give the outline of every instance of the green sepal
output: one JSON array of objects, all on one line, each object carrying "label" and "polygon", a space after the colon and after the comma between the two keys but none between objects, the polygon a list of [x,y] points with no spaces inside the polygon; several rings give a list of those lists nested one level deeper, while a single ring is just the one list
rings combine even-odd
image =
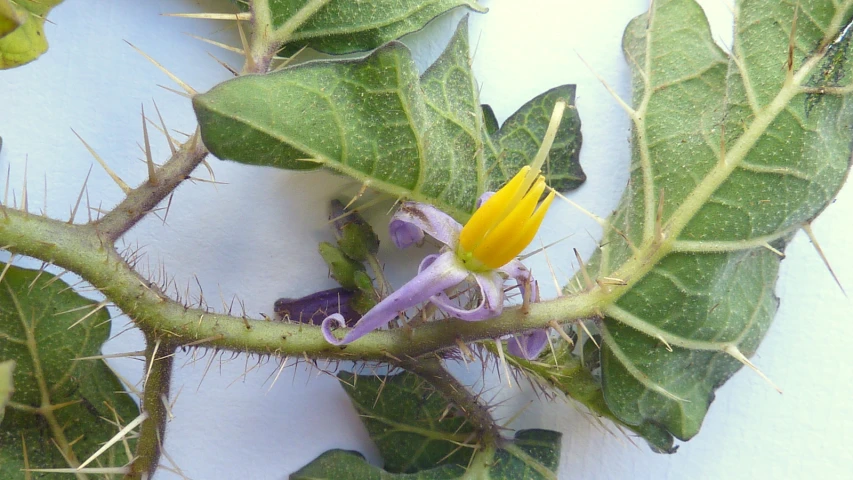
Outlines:
[{"label": "green sepal", "polygon": [[319,244],[319,252],[329,268],[331,276],[343,287],[349,290],[358,290],[355,276],[357,272],[366,270],[364,265],[350,258],[339,247],[327,242],[323,242]]}]

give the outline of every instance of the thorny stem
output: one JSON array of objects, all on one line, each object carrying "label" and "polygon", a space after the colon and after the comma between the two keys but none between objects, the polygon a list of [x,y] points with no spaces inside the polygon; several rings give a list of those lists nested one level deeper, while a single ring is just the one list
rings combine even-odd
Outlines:
[{"label": "thorny stem", "polygon": [[204,159],[209,152],[204,146],[200,140],[197,130],[161,168],[157,169],[154,178],[150,178],[136,188],[129,192],[125,199],[93,225],[107,242],[113,243],[156,207],[159,203],[177,188]]},{"label": "thorny stem", "polygon": [[454,404],[465,413],[467,419],[476,430],[480,448],[492,446],[498,443],[501,437],[499,429],[487,407],[468,391],[467,387],[446,370],[438,356],[413,360],[406,360],[397,364],[403,368],[419,376],[428,382],[446,399]]},{"label": "thorny stem", "polygon": [[142,422],[136,450],[136,457],[130,466],[130,472],[123,477],[127,480],[140,480],[146,478],[150,473],[155,471],[159,463],[167,420],[169,412],[166,404],[168,400],[175,348],[173,344],[164,343],[150,335],[146,335],[146,349],[145,353],[146,367],[143,395],[141,402],[142,411],[148,414],[147,419]]},{"label": "thorny stem", "polygon": [[[137,301],[144,299],[179,312],[178,304],[137,275],[127,263],[116,254],[114,247],[115,242],[177,188],[204,159],[209,152],[200,140],[200,133],[197,128],[191,138],[159,169],[142,184],[130,192],[122,202],[96,222],[83,226],[74,226],[77,232],[85,232],[80,239],[87,237],[89,246],[94,247],[93,240],[97,237],[101,255],[107,264],[112,265],[115,272],[122,272],[126,287],[135,284],[144,288],[145,292],[136,296]],[[164,402],[168,399],[174,351],[178,344],[187,344],[186,340],[172,333],[160,337],[156,332],[161,328],[169,329],[147,321],[142,316],[134,318],[146,337],[146,364],[150,366],[147,372],[141,408],[149,417],[141,424],[136,456],[125,479],[149,478],[157,469],[164,438],[167,413]],[[251,47],[247,50],[243,73],[267,73],[272,59],[278,49],[299,26],[326,4],[329,0],[312,0],[271,36],[272,21],[267,0],[259,0],[253,10],[255,26],[252,37]],[[111,284],[89,280],[115,302],[115,290],[106,286]],[[134,312],[134,301],[129,297],[124,297],[129,303],[120,300],[115,304],[125,312]],[[232,326],[240,320],[229,318]],[[201,312],[199,319],[203,319],[206,312]],[[44,245],[43,240],[33,240]]]},{"label": "thorny stem", "polygon": [[280,323],[214,313],[201,309],[190,308],[169,298],[155,285],[135,272],[110,244],[104,242],[94,225],[70,225],[64,222],[5,208],[0,213],[0,245],[8,245],[8,251],[37,258],[74,272],[100,290],[119,308],[135,320],[137,326],[147,334],[158,334],[163,341],[179,345],[194,344],[260,354],[290,355],[353,360],[381,360],[414,358],[457,346],[457,341],[468,343],[544,328],[555,318],[564,323],[595,316],[602,300],[593,292],[529,305],[526,310],[519,307],[505,309],[501,315],[486,322],[468,322],[452,319],[426,323],[413,329],[404,328],[372,332],[347,346],[334,346],[325,341],[319,327],[296,323]]},{"label": "thorny stem", "polygon": [[251,3],[253,28],[249,50],[246,54],[246,62],[242,73],[266,73],[269,69],[270,62],[278,50],[292,39],[293,33],[331,0],[310,0],[281,25],[277,27],[273,27],[272,16],[269,5],[269,0],[257,0]]}]

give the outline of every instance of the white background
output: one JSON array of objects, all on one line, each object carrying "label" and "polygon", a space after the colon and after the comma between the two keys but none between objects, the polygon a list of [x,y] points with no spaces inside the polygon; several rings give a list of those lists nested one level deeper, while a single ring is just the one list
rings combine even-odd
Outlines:
[{"label": "white background", "polygon": [[[853,422],[849,300],[842,295],[805,236],[800,233],[788,250],[776,293],[783,299],[775,323],[753,361],[785,391],[781,396],[753,372],[743,370],[720,390],[699,435],[670,457],[653,454],[640,439],[632,441],[614,429],[606,433],[570,403],[541,401],[517,386],[499,391],[491,374],[488,393],[504,404],[496,413],[504,421],[523,410],[509,428],[554,428],[564,432],[560,479],[657,478],[680,479],[853,478]],[[19,196],[27,162],[30,207],[54,217],[66,218],[93,160],[69,129],[79,132],[131,186],[144,181],[146,169],[141,159],[140,103],[151,116],[155,99],[170,128],[191,132],[194,122],[189,101],[156,86],[176,86],[122,40],[136,44],[200,92],[231,76],[206,51],[239,68],[236,56],[186,37],[184,31],[237,43],[232,23],[163,18],[160,13],[228,9],[227,1],[68,1],[56,9],[46,30],[52,49],[34,64],[0,73],[0,134],[4,139],[0,170],[11,169],[11,185]],[[243,166],[210,158],[219,185],[186,183],[177,190],[166,223],[149,217],[126,236],[125,244],[141,247],[153,273],[163,267],[183,292],[187,285],[197,297],[196,275],[207,299],[217,309],[237,295],[251,316],[270,311],[275,298],[295,297],[333,286],[315,249],[318,241],[330,239],[324,219],[327,200],[356,185],[326,173],[297,173]],[[273,386],[277,362],[257,366],[257,359],[199,353],[179,355],[172,391],[179,394],[168,429],[166,465],[193,479],[282,479],[328,448],[356,449],[378,463],[377,453],[336,380],[301,367],[287,368]],[[471,32],[475,71],[482,85],[482,100],[492,105],[501,121],[534,95],[561,83],[578,83],[577,103],[583,122],[582,164],[590,180],[570,197],[603,217],[612,210],[627,179],[629,121],[579,57],[581,56],[624,98],[629,98],[628,71],[620,50],[621,33],[628,21],[647,7],[644,0],[548,1],[488,1],[491,13],[473,16]],[[595,224],[564,204],[552,209],[540,235],[545,243],[573,235],[548,251],[561,283],[572,273],[571,247],[588,257],[600,232]],[[853,291],[853,255],[849,252],[853,191],[849,185],[813,227],[843,284]],[[435,22],[412,41],[424,67],[443,47],[458,15]],[[101,168],[94,166],[88,188],[92,207],[109,208],[123,197]],[[109,353],[141,350],[141,335],[126,329],[126,316],[114,323],[115,338],[103,349]],[[723,43],[730,39],[730,14],[722,0],[701,2],[713,19],[716,37]],[[141,378],[142,363],[127,358],[110,363],[134,384]],[[542,255],[528,260],[546,288],[545,297],[556,294]],[[413,273],[415,258],[390,272],[399,283]],[[166,159],[169,150],[161,137],[152,131],[156,159]],[[383,248],[386,261],[397,262],[403,255]],[[465,379],[477,380],[479,369],[462,370]],[[157,480],[179,477],[162,469]],[[76,220],[87,219],[83,208]]]}]

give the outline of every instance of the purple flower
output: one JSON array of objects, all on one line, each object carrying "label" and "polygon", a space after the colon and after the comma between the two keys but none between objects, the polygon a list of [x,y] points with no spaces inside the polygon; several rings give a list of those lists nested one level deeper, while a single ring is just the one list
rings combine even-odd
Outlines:
[{"label": "purple flower", "polygon": [[[339,314],[328,315],[321,324],[325,339],[335,345],[347,344],[376,329],[386,325],[402,312],[424,302],[431,302],[449,316],[467,321],[480,321],[495,317],[502,312],[505,299],[504,283],[508,278],[514,281],[528,301],[538,302],[538,287],[530,272],[521,262],[514,258],[519,252],[510,253],[512,258],[496,268],[486,265],[493,260],[488,254],[483,258],[465,251],[460,241],[464,227],[451,217],[433,206],[414,202],[405,202],[394,215],[389,225],[391,237],[400,248],[405,248],[420,241],[427,233],[444,245],[440,253],[427,256],[421,263],[416,276],[365,314],[355,326],[339,339],[332,332],[332,326],[346,327],[344,317]],[[546,331],[535,331],[510,340],[508,348],[511,354],[532,359],[539,354],[547,342]],[[476,283],[479,289],[479,304],[470,309],[461,307],[448,297],[445,291],[467,281]],[[542,192],[542,188],[530,192],[538,199]],[[540,223],[543,212],[537,211]],[[546,203],[539,208],[548,208]]]},{"label": "purple flower", "polygon": [[[332,333],[332,326],[345,327],[344,317],[336,313],[324,318],[321,327],[325,339],[335,345],[347,344],[378,328],[385,326],[402,312],[428,301],[450,316],[466,321],[483,321],[501,314],[504,303],[504,281],[513,279],[527,301],[538,302],[538,287],[530,272],[516,257],[533,239],[555,195],[551,190],[540,203],[540,199],[548,187],[540,171],[548,155],[566,106],[565,102],[559,100],[555,105],[547,131],[537,154],[530,166],[525,166],[503,187],[496,192],[484,194],[477,203],[478,209],[464,226],[433,206],[415,202],[405,202],[394,215],[389,225],[391,240],[401,249],[421,242],[426,233],[443,244],[440,253],[428,256],[421,262],[417,276],[369,310],[340,340]],[[547,342],[547,331],[540,330],[524,333],[510,339],[508,349],[511,354],[531,359],[537,357]],[[446,291],[465,282],[476,283],[479,290],[479,304],[470,309],[459,307],[447,296]]]}]

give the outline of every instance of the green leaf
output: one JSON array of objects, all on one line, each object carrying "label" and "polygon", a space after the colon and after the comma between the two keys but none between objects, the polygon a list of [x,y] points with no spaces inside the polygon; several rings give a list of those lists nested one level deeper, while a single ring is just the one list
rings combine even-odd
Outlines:
[{"label": "green leaf", "polygon": [[[853,113],[849,34],[853,2],[743,0],[738,2],[732,59],[715,44],[701,8],[692,0],[660,0],[628,26],[624,39],[625,54],[633,69],[633,155],[630,183],[587,270],[608,281],[584,294],[602,308],[603,319],[598,325],[602,336],[601,373],[605,404],[621,421],[649,431],[660,440],[670,435],[686,441],[698,432],[716,390],[754,354],[775,313],[778,301],[773,292],[782,252],[794,233],[826,207],[843,183],[849,167]],[[793,39],[792,64],[788,70],[789,40]]]},{"label": "green leaf", "polygon": [[14,391],[13,373],[15,364],[16,363],[12,360],[0,362],[0,425],[4,417],[6,405]]},{"label": "green leaf", "polygon": [[[463,20],[446,50],[420,79],[408,48],[392,42],[363,59],[310,62],[265,76],[247,76],[228,81],[192,99],[205,144],[218,158],[232,159],[243,163],[303,170],[323,165],[391,195],[433,204],[462,221],[469,217],[479,196],[487,190],[503,183],[519,165],[533,158],[540,142],[523,136],[543,134],[550,110],[559,95],[573,99],[573,87],[559,87],[529,102],[492,137],[479,103],[478,88],[470,68],[467,21]],[[579,122],[576,109],[568,108],[546,171],[560,186],[576,186],[582,179],[576,156],[580,146]]]},{"label": "green leaf", "polygon": [[499,123],[491,106],[484,104],[480,106],[484,117],[484,126],[488,135],[491,136],[498,132],[500,128]]},{"label": "green leaf", "polygon": [[[74,360],[81,357],[100,355],[101,345],[109,338],[110,320],[108,313],[97,304],[76,294],[51,274],[9,266],[0,285],[0,357],[16,361],[14,403],[7,408],[0,437],[0,478],[21,478],[21,468],[60,468],[69,467],[56,445],[74,450],[68,453],[81,462],[120,430],[111,421],[125,425],[139,415],[138,407],[127,394],[115,375],[102,360]],[[129,461],[121,441],[97,460],[103,466],[121,466]],[[58,474],[48,478],[67,478]]]},{"label": "green leaf", "polygon": [[[561,391],[573,400],[583,404],[595,415],[609,419],[632,431],[645,439],[654,450],[660,453],[674,453],[677,449],[673,444],[673,437],[655,425],[650,423],[635,425],[626,424],[613,414],[605,401],[600,380],[590,372],[590,365],[572,353],[573,346],[561,341],[553,354],[558,360],[556,364],[552,361],[532,361],[510,355],[506,356],[507,363],[523,372],[526,376],[531,377],[542,384],[548,385]],[[598,355],[598,350],[587,340],[583,352],[583,359],[588,358],[590,351]],[[489,349],[493,355],[497,353]],[[552,356],[550,352],[544,355]]]},{"label": "green leaf", "polygon": [[0,0],[0,69],[7,69],[22,65],[34,60],[46,51],[48,46],[43,27],[47,13],[63,0]]},{"label": "green leaf", "polygon": [[390,473],[368,463],[360,453],[354,451],[336,450],[330,450],[325,452],[304,467],[289,476],[289,480],[368,480],[372,479],[383,480],[399,479],[424,480],[444,480],[462,477],[466,468],[456,465],[445,465],[431,469],[409,474],[403,473]]},{"label": "green leaf", "polygon": [[550,186],[559,191],[567,191],[577,188],[585,181],[586,177],[579,162],[579,155],[582,140],[580,118],[574,105],[576,85],[564,85],[549,90],[529,101],[505,121],[498,131],[491,134],[494,144],[498,146],[489,159],[488,170],[494,169],[501,172],[492,174],[487,189],[493,191],[500,187],[505,180],[510,178],[523,166],[531,163],[540,146],[546,131],[554,105],[558,99],[564,99],[571,105],[564,113],[561,125],[550,151],[549,159],[543,168]]},{"label": "green leaf", "polygon": [[372,375],[358,375],[347,372],[339,372],[338,377],[383,457],[386,471],[397,473],[410,473],[446,464],[467,466],[474,452],[474,448],[463,446],[471,443],[474,429],[467,421],[465,416],[454,409],[447,413],[448,402],[428,384],[419,377],[409,372],[383,378]]},{"label": "green leaf", "polygon": [[[331,0],[287,37],[288,51],[306,47],[331,54],[342,54],[373,49],[385,43],[421,29],[431,20],[449,10],[463,6],[473,11],[482,12],[488,11],[475,1],[465,0],[373,0],[369,2],[360,2],[349,0]],[[277,30],[287,28],[287,22],[293,18],[299,10],[312,2],[308,0],[269,0],[269,6],[273,29]]]},{"label": "green leaf", "polygon": [[290,480],[367,480],[371,479],[447,480],[467,478],[502,480],[526,479],[525,480],[555,479],[560,453],[561,433],[544,430],[524,430],[516,432],[515,440],[506,442],[501,449],[481,451],[476,455],[468,468],[460,465],[445,465],[420,471],[416,473],[391,473],[369,464],[362,455],[356,452],[340,450],[331,450],[324,453],[307,465],[290,476]]}]

